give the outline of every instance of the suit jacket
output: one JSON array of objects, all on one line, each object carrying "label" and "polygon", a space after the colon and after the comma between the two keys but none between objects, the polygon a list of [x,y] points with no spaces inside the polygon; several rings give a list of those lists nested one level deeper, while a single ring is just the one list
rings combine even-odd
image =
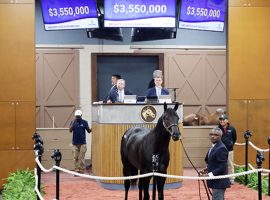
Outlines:
[{"label": "suit jacket", "polygon": [[[147,95],[145,96],[157,96],[156,92],[156,88],[154,87],[151,88],[147,90]],[[162,88],[161,91],[161,95],[169,95],[169,91],[165,88]]]},{"label": "suit jacket", "polygon": [[[118,102],[118,92],[117,87],[115,90],[111,90],[109,94],[107,99],[112,101],[112,103]],[[132,95],[132,94],[129,90],[125,89],[124,90],[124,94],[127,95]]]},{"label": "suit jacket", "polygon": [[[228,151],[224,144],[220,141],[221,142],[216,143],[214,147],[211,150],[209,155],[209,150],[205,158],[205,160],[207,164],[208,173],[212,172],[214,176],[225,175],[229,174],[228,173],[228,163],[227,165],[228,157]],[[229,178],[224,178],[226,179],[221,179],[207,180],[207,183],[208,187],[215,189],[224,189],[230,187],[230,182]]]},{"label": "suit jacket", "polygon": [[149,89],[153,87],[155,87],[154,79],[153,79],[149,82],[147,90],[148,89]]},{"label": "suit jacket", "polygon": [[117,86],[115,85],[113,86],[112,86],[105,98],[103,102],[106,103],[107,103],[107,100],[109,100],[109,96],[111,92],[115,90],[116,92],[117,90]]}]

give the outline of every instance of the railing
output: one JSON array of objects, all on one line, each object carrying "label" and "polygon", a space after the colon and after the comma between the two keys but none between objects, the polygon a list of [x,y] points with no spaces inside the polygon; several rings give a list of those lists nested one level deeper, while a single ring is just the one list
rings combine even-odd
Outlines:
[{"label": "railing", "polygon": [[[262,167],[262,163],[264,159],[263,152],[268,152],[270,149],[261,149],[257,147],[251,142],[249,140],[252,134],[247,130],[244,135],[246,142],[244,143],[235,143],[235,145],[244,146],[245,144],[246,153],[245,151],[246,158],[245,167],[245,171],[243,172],[226,175],[218,176],[205,177],[199,176],[183,176],[163,174],[154,171],[150,173],[135,176],[115,177],[106,177],[83,174],[68,170],[60,167],[60,163],[62,158],[62,155],[59,149],[54,150],[51,157],[55,160],[55,165],[50,168],[51,169],[46,169],[42,166],[41,161],[42,155],[44,151],[43,146],[43,141],[41,137],[36,133],[32,137],[35,142],[34,149],[36,157],[35,159],[36,163],[35,176],[36,180],[36,184],[35,189],[37,196],[37,200],[44,200],[40,192],[41,180],[41,171],[46,173],[51,172],[55,170],[56,172],[56,200],[59,200],[60,176],[60,171],[85,178],[97,180],[126,180],[142,178],[150,176],[156,176],[170,178],[178,179],[197,180],[210,180],[228,178],[232,177],[245,176],[245,185],[248,181],[247,174],[258,173],[258,199],[262,200],[262,191],[261,178],[262,172],[267,173],[270,177],[270,169],[264,169]],[[257,150],[256,161],[257,165],[257,169],[256,169],[248,163],[248,147],[249,145]],[[270,184],[268,184],[268,196],[270,196]],[[268,141],[270,147],[270,138],[269,136]],[[251,170],[247,170],[250,165]],[[270,168],[270,158],[269,160],[269,168]]]}]

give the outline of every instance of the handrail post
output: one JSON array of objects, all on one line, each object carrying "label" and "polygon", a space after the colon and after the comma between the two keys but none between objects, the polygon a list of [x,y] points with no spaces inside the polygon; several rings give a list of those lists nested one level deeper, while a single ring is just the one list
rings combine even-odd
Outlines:
[{"label": "handrail post", "polygon": [[[263,152],[257,151],[256,161],[257,165],[257,169],[261,169],[262,167],[262,162],[264,159],[264,157]],[[259,171],[258,174],[258,200],[262,200],[262,184],[261,175],[261,171]]]},{"label": "handrail post", "polygon": [[[36,141],[35,142],[33,149],[35,150],[36,158],[37,156],[39,161],[41,164],[42,159],[42,155],[44,151],[43,145],[43,141],[41,137],[36,133],[34,133],[32,137],[32,140]],[[41,169],[38,164],[38,163],[36,164],[38,180],[36,181],[38,181],[37,185],[39,192],[41,189]],[[38,195],[37,193],[37,200],[41,200],[40,199]]]},{"label": "handrail post", "polygon": [[[268,149],[269,149],[268,154],[268,162],[269,160],[268,164],[268,168],[270,171],[270,135],[268,138],[268,146],[269,144]],[[270,196],[270,173],[268,173],[268,196]]]},{"label": "handrail post", "polygon": [[[62,155],[59,149],[54,149],[53,154],[52,152],[51,159],[52,157],[55,161],[55,165],[59,167],[60,166],[61,158],[62,160]],[[59,200],[60,199],[59,195],[60,197],[60,172],[57,168],[56,170],[56,200]]]},{"label": "handrail post", "polygon": [[[153,172],[157,172],[158,171],[159,163],[159,155],[157,154],[153,154],[152,157],[152,166]],[[152,200],[155,200],[156,198],[156,178],[153,174],[153,181],[152,196]]]},{"label": "handrail post", "polygon": [[[248,130],[246,130],[244,134],[245,142],[245,171],[248,171],[248,151],[249,139],[252,135],[252,133]],[[245,185],[249,184],[248,183],[248,176],[246,173],[245,178]]]}]

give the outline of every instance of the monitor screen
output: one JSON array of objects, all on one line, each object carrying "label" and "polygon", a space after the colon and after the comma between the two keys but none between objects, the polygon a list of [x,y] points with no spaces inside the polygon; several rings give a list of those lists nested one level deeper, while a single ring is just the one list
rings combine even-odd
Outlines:
[{"label": "monitor screen", "polygon": [[157,0],[153,1],[145,0],[104,0],[104,26],[107,27],[176,27],[176,0]]},{"label": "monitor screen", "polygon": [[131,42],[149,41],[156,40],[168,39],[172,39],[176,38],[177,28],[132,28],[131,35]]},{"label": "monitor screen", "polygon": [[182,0],[180,11],[179,20],[179,28],[192,29],[212,31],[223,31],[224,29],[224,22],[226,17],[227,5],[227,0]]},{"label": "monitor screen", "polygon": [[99,27],[98,23],[98,19],[97,8],[95,0],[60,0],[56,1],[50,0],[41,0],[41,7],[45,29],[46,30],[59,30],[74,29],[97,28]]},{"label": "monitor screen", "polygon": [[96,29],[86,29],[88,38],[93,38],[109,40],[118,41],[123,41],[123,37],[122,30],[121,28],[101,28],[103,27]]}]

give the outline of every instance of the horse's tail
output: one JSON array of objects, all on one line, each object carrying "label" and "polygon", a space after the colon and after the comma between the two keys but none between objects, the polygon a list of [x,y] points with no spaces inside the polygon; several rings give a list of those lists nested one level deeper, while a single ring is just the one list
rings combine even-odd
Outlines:
[{"label": "horse's tail", "polygon": [[[138,171],[133,165],[130,171],[130,175],[132,176],[134,176],[138,175]],[[132,179],[130,180],[131,184],[132,185],[136,185],[137,183],[137,179]]]}]

